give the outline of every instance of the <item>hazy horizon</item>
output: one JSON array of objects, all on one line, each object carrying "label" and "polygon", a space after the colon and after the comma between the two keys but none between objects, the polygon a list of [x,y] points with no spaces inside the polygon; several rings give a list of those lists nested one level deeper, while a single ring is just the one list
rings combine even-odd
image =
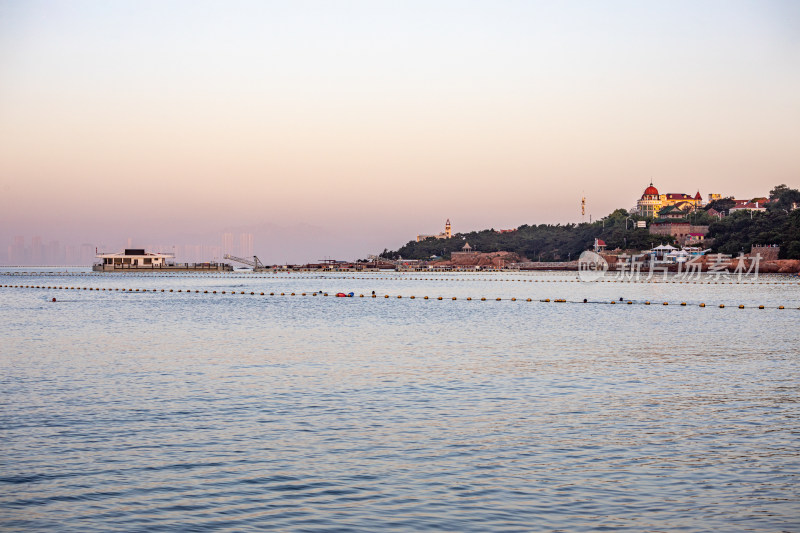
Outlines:
[{"label": "hazy horizon", "polygon": [[439,233],[448,217],[457,232],[531,224],[581,222],[580,197],[587,197],[587,221],[633,205],[651,179],[661,191],[757,197],[781,183],[800,188],[800,4],[791,1],[627,2],[334,2],[0,2],[0,262],[16,236],[73,246],[84,244],[120,249],[130,241],[137,246],[219,245],[222,232],[254,233],[254,252],[266,263],[301,263],[323,258],[354,259],[403,245],[420,233]]}]

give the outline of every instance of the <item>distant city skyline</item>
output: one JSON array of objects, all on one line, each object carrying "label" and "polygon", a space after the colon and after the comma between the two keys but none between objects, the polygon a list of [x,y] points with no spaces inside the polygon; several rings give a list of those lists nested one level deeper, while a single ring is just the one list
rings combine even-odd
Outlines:
[{"label": "distant city skyline", "polygon": [[[580,197],[587,197],[586,219],[602,217],[617,208],[629,209],[652,178],[664,190],[756,197],[780,183],[800,188],[800,68],[800,2],[730,0],[650,2],[440,1],[386,3],[365,1],[225,2],[73,2],[0,0],[0,259],[7,260],[16,236],[25,236],[34,255],[58,240],[66,259],[88,242],[121,247],[129,237],[142,244],[222,247],[220,232],[253,234],[252,252],[268,263],[313,261],[327,257],[352,259],[398,247],[417,235],[441,231],[442,221],[450,217],[454,232],[530,224],[580,222]],[[230,245],[249,252],[251,243],[235,239]]]}]

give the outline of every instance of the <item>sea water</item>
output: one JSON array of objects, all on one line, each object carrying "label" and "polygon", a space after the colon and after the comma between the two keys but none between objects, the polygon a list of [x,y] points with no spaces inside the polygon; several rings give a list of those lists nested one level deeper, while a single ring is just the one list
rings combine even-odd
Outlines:
[{"label": "sea water", "polygon": [[[800,529],[799,433],[800,279],[784,276],[762,276],[742,284],[708,278],[688,283],[669,278],[638,282],[579,282],[574,273],[376,274],[101,274],[53,269],[9,269],[1,274],[0,297],[0,528],[5,531],[244,531],[791,531]],[[355,293],[353,298],[334,298],[336,292]]]}]

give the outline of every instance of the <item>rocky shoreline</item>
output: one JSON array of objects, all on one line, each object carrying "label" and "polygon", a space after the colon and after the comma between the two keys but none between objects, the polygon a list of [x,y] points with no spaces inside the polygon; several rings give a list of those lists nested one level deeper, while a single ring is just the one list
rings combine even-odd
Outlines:
[{"label": "rocky shoreline", "polygon": [[[454,255],[450,261],[437,261],[432,264],[440,268],[467,269],[500,269],[507,268],[523,270],[554,270],[575,271],[579,270],[578,261],[550,262],[542,262],[530,261],[513,252],[498,252],[486,253],[474,252],[474,253]],[[744,272],[755,269],[753,257],[745,256],[741,263],[738,257],[718,261],[715,254],[700,257],[690,268],[704,272],[712,271],[733,272],[738,269]],[[800,260],[790,259],[779,259],[765,260],[761,259],[758,263],[757,268],[759,273],[800,274]],[[601,254],[608,264],[609,270],[620,270],[621,264],[619,256],[610,254]],[[659,271],[666,270],[670,272],[687,271],[686,264],[657,265]]]},{"label": "rocky shoreline", "polygon": [[[800,260],[788,259],[760,260],[756,266],[753,257],[745,256],[742,261],[737,257],[718,261],[716,255],[703,256],[689,267],[685,264],[658,265],[658,269],[662,270],[665,268],[670,272],[686,271],[690,268],[704,272],[712,271],[733,272],[738,269],[743,272],[756,270],[760,273],[770,273],[793,274],[800,273]],[[610,270],[618,270],[619,259],[617,256],[603,255],[604,259],[608,262]]]}]

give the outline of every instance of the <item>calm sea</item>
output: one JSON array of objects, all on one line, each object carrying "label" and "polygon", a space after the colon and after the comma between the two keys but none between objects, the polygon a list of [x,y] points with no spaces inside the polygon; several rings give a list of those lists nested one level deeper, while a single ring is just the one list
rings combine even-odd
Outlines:
[{"label": "calm sea", "polygon": [[[577,283],[574,274],[272,274],[158,275],[105,274],[50,268],[0,272],[0,285],[29,285],[35,288],[0,288],[0,528],[5,531],[525,531],[800,531],[800,372],[800,278],[763,276],[753,283]],[[354,299],[310,295],[316,291],[356,293]],[[548,298],[590,303],[540,302]]]}]

